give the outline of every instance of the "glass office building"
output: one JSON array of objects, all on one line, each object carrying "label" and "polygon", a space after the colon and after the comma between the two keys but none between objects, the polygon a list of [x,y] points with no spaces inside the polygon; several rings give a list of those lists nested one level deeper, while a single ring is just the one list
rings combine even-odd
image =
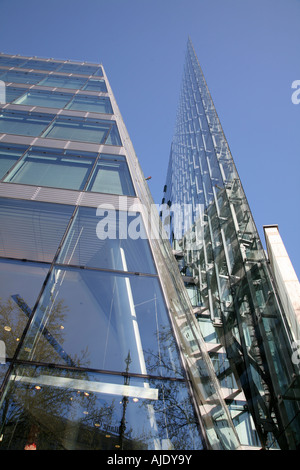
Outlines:
[{"label": "glass office building", "polygon": [[[300,439],[300,419],[299,360],[295,360],[295,338],[291,329],[289,320],[274,286],[273,276],[256,228],[232,157],[204,77],[190,39],[187,48],[183,79],[174,136],[172,143],[167,177],[163,195],[161,217],[166,228],[201,331],[221,388],[228,391],[223,395],[241,443],[265,448],[299,449]],[[178,207],[186,207],[185,217],[178,211]]]},{"label": "glass office building", "polygon": [[5,101],[2,97],[0,120],[0,424],[0,450],[167,450],[240,449],[241,444],[198,324],[169,242],[161,228],[161,223],[102,65],[0,54],[0,80],[5,89]]}]

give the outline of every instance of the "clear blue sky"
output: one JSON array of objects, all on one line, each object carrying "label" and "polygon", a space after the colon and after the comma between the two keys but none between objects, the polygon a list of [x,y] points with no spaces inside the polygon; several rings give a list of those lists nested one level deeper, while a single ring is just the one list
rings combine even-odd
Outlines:
[{"label": "clear blue sky", "polygon": [[258,228],[263,240],[262,225],[277,223],[298,276],[300,277],[299,235],[300,231],[299,210],[300,148],[300,105],[291,104],[292,82],[300,79],[300,0],[52,0],[47,2],[39,0],[0,0],[1,25],[0,34],[1,52],[54,58],[83,60],[103,63],[145,175],[153,177],[149,184],[156,204],[161,202],[174,126],[187,39],[190,35],[206,78],[248,198]]}]

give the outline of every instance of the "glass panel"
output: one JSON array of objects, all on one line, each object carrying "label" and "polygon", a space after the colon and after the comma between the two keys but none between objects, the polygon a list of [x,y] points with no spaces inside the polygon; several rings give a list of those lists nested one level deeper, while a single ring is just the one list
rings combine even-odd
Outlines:
[{"label": "glass panel", "polygon": [[[82,65],[69,63],[65,63],[59,68],[59,72],[82,74],[92,75],[93,74],[98,71],[99,71],[99,67],[98,66],[88,65]],[[101,75],[102,77],[102,72]]]},{"label": "glass panel", "polygon": [[103,71],[101,67],[99,67],[94,74],[94,76],[101,76],[102,78],[103,74]]},{"label": "glass panel", "polygon": [[3,133],[34,136],[39,136],[42,132],[50,123],[53,119],[54,116],[50,115],[29,114],[14,112],[9,112],[3,111],[0,116],[0,132]]},{"label": "glass panel", "polygon": [[122,145],[117,127],[116,123],[115,123],[111,126],[109,134],[106,139],[105,144],[118,146]]},{"label": "glass panel", "polygon": [[48,107],[59,108],[64,108],[67,103],[69,102],[73,95],[73,94],[52,93],[50,92],[33,90],[28,92],[17,100],[14,102],[17,104]]},{"label": "glass panel", "polygon": [[21,65],[26,63],[27,61],[27,59],[20,58],[14,57],[15,58],[10,57],[0,56],[0,66],[8,66],[12,67],[14,66],[16,67],[21,66]]},{"label": "glass panel", "polygon": [[76,71],[80,66],[80,64],[74,63],[68,63],[68,62],[60,65],[60,67],[58,71],[61,73],[75,73]]},{"label": "glass panel", "polygon": [[0,340],[4,341],[6,348],[6,352],[7,358],[12,358],[18,345],[33,308],[36,302],[42,286],[48,272],[50,265],[19,261],[3,260],[0,260]]},{"label": "glass panel", "polygon": [[113,114],[113,113],[110,101],[107,97],[100,98],[92,96],[75,95],[71,102],[67,107],[67,109],[87,111],[101,113]]},{"label": "glass panel", "polygon": [[60,65],[59,63],[52,62],[48,61],[38,60],[30,59],[32,60],[29,60],[25,63],[21,65],[20,66],[20,67],[30,69],[47,70],[52,71],[57,69]]},{"label": "glass panel", "polygon": [[0,75],[1,80],[7,82],[22,83],[35,84],[45,77],[45,75],[41,74],[31,73],[33,72],[13,71],[8,71]]},{"label": "glass panel", "polygon": [[83,90],[90,91],[107,92],[107,88],[104,80],[97,80],[89,79],[83,88]]},{"label": "glass panel", "polygon": [[87,269],[67,268],[60,267],[54,268],[46,286],[20,354],[20,358],[36,361],[74,366],[89,367],[94,369],[164,376],[182,377],[182,371],[174,338],[157,277],[115,274]]},{"label": "glass panel", "polygon": [[98,121],[89,119],[85,120],[77,120],[74,118],[68,120],[60,117],[56,119],[47,131],[44,136],[45,137],[68,140],[72,140],[86,142],[92,142],[104,144],[104,143],[114,145],[121,145],[121,144],[116,125],[114,121]]},{"label": "glass panel", "polygon": [[6,102],[9,103],[13,101],[25,93],[27,90],[26,88],[15,88],[11,86],[6,86],[5,91],[6,89]]},{"label": "glass panel", "polygon": [[4,145],[0,145],[0,180],[12,166],[23,154],[26,150],[27,147],[9,147]]},{"label": "glass panel", "polygon": [[62,155],[52,155],[45,152],[40,152],[29,151],[19,163],[13,171],[8,176],[5,181],[9,182],[54,187],[69,189],[80,190],[84,187],[91,170],[94,160],[81,157],[77,157],[73,158]]},{"label": "glass panel", "polygon": [[135,194],[132,183],[129,171],[126,162],[122,162],[118,161],[112,162],[105,161],[100,160],[97,164],[90,182],[88,186],[87,190],[95,192],[109,193],[114,194],[134,196]]},{"label": "glass panel", "polygon": [[24,259],[49,262],[53,259],[71,216],[74,209],[73,206],[69,206],[31,201],[8,199],[0,198],[0,256],[12,258]]},{"label": "glass panel", "polygon": [[52,369],[44,367],[25,367],[14,369],[2,408],[3,438],[0,443],[0,450],[22,450],[26,449],[47,450],[178,450],[199,450],[203,448],[200,431],[195,423],[195,416],[187,388],[185,382],[153,379],[130,378],[86,372],[75,372]]},{"label": "glass panel", "polygon": [[[147,239],[145,241],[145,234],[140,214],[136,214],[103,209],[100,214],[99,209],[83,207],[79,207],[77,213],[58,259],[59,263],[71,264],[73,265],[117,270],[124,271],[150,273],[154,274],[156,272]],[[135,227],[136,221],[140,225],[139,229],[144,236],[144,238],[135,238],[131,236],[132,229],[131,225]],[[104,217],[98,217],[103,214]]]},{"label": "glass panel", "polygon": [[99,67],[98,66],[90,65],[81,65],[83,66],[79,66],[79,67],[76,71],[76,73],[83,74],[93,75],[95,72],[99,71]]},{"label": "glass panel", "polygon": [[73,89],[80,89],[82,86],[86,81],[86,79],[84,78],[54,75],[49,75],[43,80],[39,83],[39,85],[52,87],[57,87]]}]

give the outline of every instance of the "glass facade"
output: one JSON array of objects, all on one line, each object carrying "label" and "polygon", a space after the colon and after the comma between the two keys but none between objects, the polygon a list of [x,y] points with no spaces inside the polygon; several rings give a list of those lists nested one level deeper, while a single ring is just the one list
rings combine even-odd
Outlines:
[{"label": "glass facade", "polygon": [[52,108],[64,108],[70,100],[73,95],[69,94],[58,93],[38,90],[36,91],[29,91],[25,93],[25,94],[15,101],[16,104],[21,104],[29,106],[54,107]]},{"label": "glass facade", "polygon": [[6,134],[24,135],[37,137],[41,136],[55,139],[70,140],[120,146],[121,142],[117,127],[114,121],[101,120],[85,118],[81,118],[76,116],[72,117],[55,116],[50,114],[42,113],[12,111],[2,110],[0,117],[0,132]]},{"label": "glass facade", "polygon": [[[9,98],[0,115],[0,342],[1,349],[0,366],[0,450],[190,450],[239,448],[240,444],[216,381],[212,363],[202,348],[203,342],[191,316],[183,285],[177,285],[177,266],[166,239],[151,240],[148,223],[152,200],[103,69],[102,65],[0,55],[0,79],[6,82]],[[158,215],[155,224],[160,227]]]},{"label": "glass facade", "polygon": [[[266,448],[298,449],[300,442],[299,413],[300,409],[299,366],[292,361],[293,351],[293,341],[282,306],[274,286],[267,260],[236,169],[201,69],[192,45],[189,40],[187,48],[179,108],[172,145],[161,214],[163,222],[167,228],[178,262],[183,280],[189,292],[197,321],[208,348],[219,382],[225,393],[232,418],[241,441],[245,445],[256,445]],[[184,219],[176,217],[175,207],[189,208]]]},{"label": "glass facade", "polygon": [[42,79],[39,84],[43,86],[52,87],[64,88],[71,89],[79,89],[85,84],[86,80],[85,78],[79,77],[70,77],[62,75],[49,75]]},{"label": "glass facade", "polygon": [[68,61],[66,62],[46,60],[36,59],[30,58],[26,59],[26,58],[17,57],[1,55],[0,58],[0,67],[20,67],[21,69],[36,70],[54,71],[58,71],[61,73],[73,73],[86,75],[90,75],[103,76],[103,72],[101,66],[78,63]]},{"label": "glass facade", "polygon": [[27,147],[12,146],[0,145],[0,180],[7,172],[23,154],[25,152],[26,148]]},{"label": "glass facade", "polygon": [[58,116],[46,130],[43,135],[45,137],[57,139],[81,141],[82,142],[92,142],[102,144],[116,145],[121,146],[121,140],[116,125],[114,121],[101,121],[94,119],[84,119],[76,117],[72,118]]},{"label": "glass facade", "polygon": [[67,107],[67,109],[78,110],[88,111],[92,112],[101,113],[112,114],[112,109],[109,98],[105,97],[101,98],[82,95],[76,95]]},{"label": "glass facade", "polygon": [[37,136],[41,135],[42,131],[49,125],[54,117],[53,115],[24,112],[17,112],[13,111],[3,110],[0,115],[0,133],[11,134],[29,136]]},{"label": "glass facade", "polygon": [[27,89],[25,88],[19,88],[11,86],[6,86],[5,91],[6,89],[6,103],[10,103],[17,99],[18,97],[22,96]]},{"label": "glass facade", "polygon": [[48,262],[52,262],[72,214],[73,208],[68,205],[58,205],[36,201],[30,201],[19,199],[2,198],[0,202],[1,220],[1,231],[0,256],[8,258]]},{"label": "glass facade", "polygon": [[82,89],[86,91],[105,92],[107,92],[107,88],[104,80],[89,79],[84,85]]},{"label": "glass facade", "polygon": [[110,101],[108,97],[102,97],[80,94],[52,92],[40,89],[26,92],[25,94],[22,94],[22,89],[15,89],[11,87],[8,87],[8,102],[14,101],[15,104],[21,105],[45,107],[56,108],[62,108],[81,111],[85,111],[97,113],[111,114],[113,113]]},{"label": "glass facade", "polygon": [[[74,371],[66,373],[61,370],[46,369],[39,367],[26,366],[13,371],[14,377],[7,392],[9,405],[2,417],[7,429],[4,440],[3,446],[10,444],[10,449],[35,448],[37,442],[39,450],[71,450],[75,449],[94,450],[142,450],[154,448],[158,441],[161,441],[165,449],[170,449],[170,442],[174,443],[174,447],[184,449],[201,449],[202,445],[191,411],[187,390],[183,383],[156,379],[143,379],[133,376],[127,384],[122,376],[89,372],[81,373]],[[52,413],[45,412],[51,403]],[[34,413],[35,419],[31,421],[27,418]],[[166,406],[161,406],[163,397]]]},{"label": "glass facade", "polygon": [[82,151],[75,151],[33,146],[29,147],[0,145],[0,181],[11,183],[86,191],[129,196],[134,196],[135,192],[125,156]]},{"label": "glass facade", "polygon": [[41,81],[44,77],[44,75],[43,74],[27,72],[16,70],[12,70],[4,71],[0,70],[0,79],[5,82],[8,83],[17,83],[32,84],[36,84]]},{"label": "glass facade", "polygon": [[102,155],[95,168],[91,179],[88,186],[88,190],[123,195],[127,195],[134,196],[134,190],[128,168],[126,162],[119,157],[112,160],[111,155]]},{"label": "glass facade", "polygon": [[164,197],[167,206],[190,204],[194,208],[184,220],[184,236],[176,237],[178,225],[173,213],[162,218],[171,222],[170,237],[173,247],[164,235],[159,217],[102,65],[14,56],[0,54],[0,80],[5,80],[7,101],[0,112],[0,450],[81,450],[234,450],[249,446],[263,448],[298,448],[298,371],[290,360],[291,345],[282,310],[277,302],[266,262],[242,188],[193,49],[189,43],[179,112]]},{"label": "glass facade", "polygon": [[87,158],[83,157],[79,158],[64,155],[60,155],[30,150],[26,154],[8,175],[5,181],[15,183],[54,187],[79,190],[84,188],[90,171],[94,162],[94,158]]}]

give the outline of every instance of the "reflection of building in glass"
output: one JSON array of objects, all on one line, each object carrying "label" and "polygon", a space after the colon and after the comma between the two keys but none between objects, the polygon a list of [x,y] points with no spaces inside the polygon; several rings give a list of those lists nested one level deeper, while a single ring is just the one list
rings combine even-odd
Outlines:
[{"label": "reflection of building in glass", "polygon": [[298,326],[291,313],[286,317],[279,301],[242,187],[196,57],[189,42],[177,124],[164,194],[163,221],[169,232],[176,259],[161,227],[161,223],[102,65],[21,57],[0,54],[0,79],[5,85],[5,104],[1,105],[0,126],[0,338],[1,343],[0,386],[0,449],[181,450],[299,447],[299,361],[294,361]]},{"label": "reflection of building in glass", "polygon": [[0,110],[0,340],[5,343],[6,357],[0,367],[1,449],[154,449],[239,449],[240,444],[214,371],[168,241],[160,236],[151,237],[148,223],[151,219],[153,233],[159,234],[159,216],[153,217],[153,203],[102,65],[11,56],[0,54],[0,78],[6,85],[6,103]]},{"label": "reflection of building in glass", "polygon": [[[239,437],[242,443],[270,448],[295,449],[300,447],[300,417],[299,362],[292,359],[295,352],[294,337],[289,325],[296,322],[295,316],[288,318],[288,312],[283,309],[274,283],[269,264],[266,258],[235,166],[192,44],[188,41],[183,81],[174,138],[172,144],[161,215],[164,224],[168,230],[181,273],[189,294],[208,351]],[[185,205],[190,208],[190,218],[181,219],[173,208]]]}]

